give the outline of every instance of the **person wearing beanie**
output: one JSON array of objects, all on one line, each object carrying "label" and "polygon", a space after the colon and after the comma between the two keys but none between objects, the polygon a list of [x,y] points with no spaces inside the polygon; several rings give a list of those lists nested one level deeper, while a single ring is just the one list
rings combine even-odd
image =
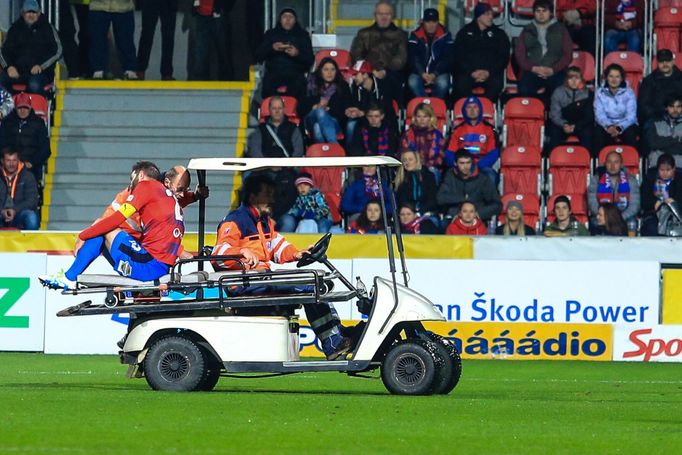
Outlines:
[{"label": "person wearing beanie", "polygon": [[274,95],[285,95],[300,98],[304,96],[306,84],[305,76],[314,62],[314,57],[310,35],[298,23],[296,11],[292,8],[287,7],[280,11],[277,25],[266,32],[260,44],[254,53],[257,63],[264,63],[265,69],[262,85],[262,97],[266,98]]},{"label": "person wearing beanie", "polygon": [[510,47],[510,41],[508,36],[503,30],[493,23],[493,11],[489,4],[479,2],[474,9],[474,20],[460,29],[454,40],[454,55],[456,56],[454,64],[454,92],[457,98],[461,98],[471,96],[475,88],[483,88],[484,96],[495,103],[503,89],[504,81],[504,72],[509,61]]},{"label": "person wearing beanie", "polygon": [[524,237],[525,236],[534,236],[536,233],[533,227],[524,224],[524,215],[523,206],[521,202],[517,200],[512,200],[507,203],[505,210],[505,223],[496,227],[495,235]]},{"label": "person wearing beanie", "polygon": [[548,102],[554,90],[564,82],[565,70],[569,65],[572,59],[573,42],[566,26],[553,17],[553,2],[549,0],[536,0],[533,4],[533,20],[524,27],[517,41],[514,54],[521,73],[518,85],[518,91],[521,96],[539,96],[538,91],[546,89],[541,95],[545,102]]},{"label": "person wearing beanie", "polygon": [[426,88],[430,88],[430,96],[436,97],[445,100],[449,94],[450,88],[450,73],[452,72],[454,51],[454,42],[450,33],[439,21],[439,12],[433,8],[426,8],[424,12],[422,22],[418,28],[410,34],[408,41],[408,68],[410,72],[408,79],[408,85],[414,96],[419,97],[427,96]]},{"label": "person wearing beanie", "polygon": [[404,71],[407,61],[407,33],[393,23],[395,12],[393,4],[386,0],[381,0],[376,4],[374,13],[375,21],[371,26],[360,29],[352,41],[350,53],[353,61],[368,60],[374,69],[374,77],[387,80],[386,89],[388,98],[400,101],[402,97],[402,86],[404,82]]},{"label": "person wearing beanie", "polygon": [[464,121],[453,129],[445,156],[445,163],[448,168],[454,165],[454,155],[457,150],[464,149],[470,152],[474,158],[474,163],[480,171],[490,178],[496,185],[498,177],[493,167],[498,160],[500,153],[496,143],[496,136],[493,126],[483,119],[483,109],[480,99],[475,96],[469,96],[462,106],[462,114]]},{"label": "person wearing beanie", "polygon": [[62,53],[62,46],[56,30],[48,21],[47,17],[42,14],[40,6],[37,0],[25,0],[22,7],[20,18],[15,21],[7,32],[4,43],[0,50],[0,65],[4,71],[0,78],[0,84],[11,92],[14,84],[25,84],[27,92],[45,95],[44,87],[53,82],[55,74],[55,66]]},{"label": "person wearing beanie", "polygon": [[312,233],[328,233],[332,225],[329,207],[322,193],[315,186],[311,174],[305,172],[301,172],[295,181],[295,185],[298,192],[298,196],[294,204],[286,214],[281,217],[279,221],[280,231],[285,232]]}]

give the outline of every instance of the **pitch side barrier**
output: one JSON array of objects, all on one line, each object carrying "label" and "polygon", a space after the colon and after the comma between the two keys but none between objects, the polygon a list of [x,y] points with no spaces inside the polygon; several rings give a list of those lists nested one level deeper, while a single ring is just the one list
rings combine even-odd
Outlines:
[{"label": "pitch side barrier", "polygon": [[[682,288],[680,265],[621,254],[619,261],[596,245],[611,239],[589,239],[600,256],[591,260],[474,260],[461,258],[478,256],[479,239],[451,238],[449,254],[460,258],[448,258],[444,248],[440,248],[438,259],[418,258],[419,243],[447,239],[443,237],[408,237],[406,241],[412,286],[438,305],[448,321],[431,325],[430,329],[453,340],[461,350],[463,358],[613,360],[638,361],[682,361]],[[35,277],[42,273],[68,267],[73,260],[67,250],[27,253],[29,249],[47,249],[35,235],[10,233],[16,248],[17,237],[23,237],[23,251],[16,253],[0,253],[0,350],[41,351],[48,353],[114,354],[118,351],[115,342],[126,332],[126,314],[90,316],[79,318],[57,318],[56,312],[86,299],[82,296],[64,296],[41,288]],[[335,236],[329,253],[335,265],[345,276],[364,278],[384,269],[384,259],[369,258],[373,248],[387,248],[383,241],[373,246],[373,236]],[[301,356],[320,356],[317,339],[304,321],[301,330]],[[342,318],[349,322],[361,317],[352,302],[337,307]],[[110,265],[99,258],[88,273],[111,273]],[[310,244],[315,237],[291,235],[289,239],[301,247]],[[545,246],[571,239],[542,239],[550,242],[525,242]],[[7,249],[9,235],[1,233],[0,249]],[[499,239],[507,242],[498,245],[513,246],[517,240]],[[186,297],[172,293],[166,298],[174,300]],[[658,245],[675,245],[664,238]],[[66,234],[68,242],[75,239],[75,234]]]}]

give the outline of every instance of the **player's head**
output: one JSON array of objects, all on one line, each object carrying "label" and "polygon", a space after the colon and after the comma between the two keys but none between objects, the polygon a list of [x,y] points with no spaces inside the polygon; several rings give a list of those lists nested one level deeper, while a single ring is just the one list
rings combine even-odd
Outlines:
[{"label": "player's head", "polygon": [[160,172],[158,167],[153,163],[149,161],[138,161],[132,168],[131,173],[131,177],[130,188],[131,192],[137,185],[140,181],[149,180],[160,180]]},{"label": "player's head", "polygon": [[163,178],[163,184],[178,198],[183,197],[185,192],[189,191],[189,187],[191,182],[191,175],[184,166],[178,165],[165,172]]},{"label": "player's head", "polygon": [[271,213],[271,208],[274,201],[275,188],[275,184],[271,177],[265,174],[255,174],[246,179],[243,186],[243,200],[245,204],[256,209],[260,215],[269,216]]}]

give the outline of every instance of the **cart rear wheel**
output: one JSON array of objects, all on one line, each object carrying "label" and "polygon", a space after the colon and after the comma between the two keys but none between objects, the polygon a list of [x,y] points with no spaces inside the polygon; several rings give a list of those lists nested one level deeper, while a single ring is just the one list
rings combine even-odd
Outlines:
[{"label": "cart rear wheel", "polygon": [[461,376],[462,369],[461,358],[457,349],[451,341],[437,334],[430,332],[424,334],[426,338],[434,344],[443,360],[443,364],[436,374],[434,389],[434,394],[448,394],[455,388],[458,383]]},{"label": "cart rear wheel", "polygon": [[384,385],[392,393],[406,395],[425,395],[432,394],[437,371],[442,362],[436,352],[436,348],[432,343],[421,340],[403,340],[393,346],[388,353],[381,366],[381,374]]},{"label": "cart rear wheel", "polygon": [[168,336],[157,340],[150,348],[144,360],[144,371],[147,382],[154,390],[175,391],[195,391],[206,375],[206,361],[200,348],[191,340],[185,337],[177,336]]}]

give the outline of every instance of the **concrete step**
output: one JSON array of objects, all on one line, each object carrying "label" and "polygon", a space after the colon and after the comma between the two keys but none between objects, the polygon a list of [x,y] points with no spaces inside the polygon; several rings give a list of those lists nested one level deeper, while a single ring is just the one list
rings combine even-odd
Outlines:
[{"label": "concrete step", "polygon": [[[56,164],[55,175],[63,172],[70,173],[81,173],[86,174],[88,173],[101,174],[102,170],[106,169],[110,176],[129,176],[131,168],[136,160],[125,159],[121,160],[109,158],[90,158],[86,159],[70,158],[56,159]],[[162,170],[169,169],[173,166],[178,164],[178,161],[182,161],[175,158],[167,159],[156,159],[155,164]],[[143,156],[138,159],[144,159]],[[111,177],[106,180],[111,180]]]},{"label": "concrete step", "polygon": [[96,141],[89,140],[83,141],[65,140],[59,141],[59,159],[68,158],[110,158],[135,160],[141,157],[148,160],[177,157],[181,163],[186,163],[189,158],[198,157],[217,157],[234,155],[237,142],[237,137],[218,141],[174,142],[166,143],[129,141],[125,140],[120,142]]},{"label": "concrete step", "polygon": [[[112,196],[129,183],[130,169],[134,163],[131,161],[126,173],[120,175],[107,172],[82,173],[66,172],[54,174],[52,176],[53,188],[89,188],[101,186],[105,189],[112,191]],[[210,188],[216,188],[219,195],[230,187],[234,175],[226,173],[209,173],[207,180]],[[196,173],[190,170],[192,177],[192,182],[196,183]],[[183,163],[187,165],[187,161]]]},{"label": "concrete step", "polygon": [[[63,107],[65,111],[79,110],[86,106],[91,110],[112,111],[152,111],[175,112],[180,111],[201,113],[234,112],[240,110],[242,95],[241,91],[228,92],[178,91],[144,91],[128,92],[110,91],[106,92],[86,90],[66,91]],[[181,105],[177,100],[182,100]]]},{"label": "concrete step", "polygon": [[108,140],[118,141],[122,138],[133,138],[137,141],[148,140],[158,142],[161,138],[164,143],[174,141],[178,138],[197,140],[207,139],[214,140],[221,138],[237,137],[238,126],[213,128],[204,126],[192,127],[185,127],[181,126],[175,127],[147,127],[137,125],[128,126],[113,125],[107,126],[76,126],[64,125],[59,128],[59,140],[67,139],[94,138],[101,141]]},{"label": "concrete step", "polygon": [[231,114],[222,113],[218,114],[195,115],[185,112],[146,112],[138,111],[128,112],[106,111],[76,110],[63,112],[61,116],[61,126],[99,127],[103,125],[109,125],[121,127],[136,127],[143,125],[148,128],[166,127],[191,127],[214,128],[238,128],[240,121],[239,111]]}]

